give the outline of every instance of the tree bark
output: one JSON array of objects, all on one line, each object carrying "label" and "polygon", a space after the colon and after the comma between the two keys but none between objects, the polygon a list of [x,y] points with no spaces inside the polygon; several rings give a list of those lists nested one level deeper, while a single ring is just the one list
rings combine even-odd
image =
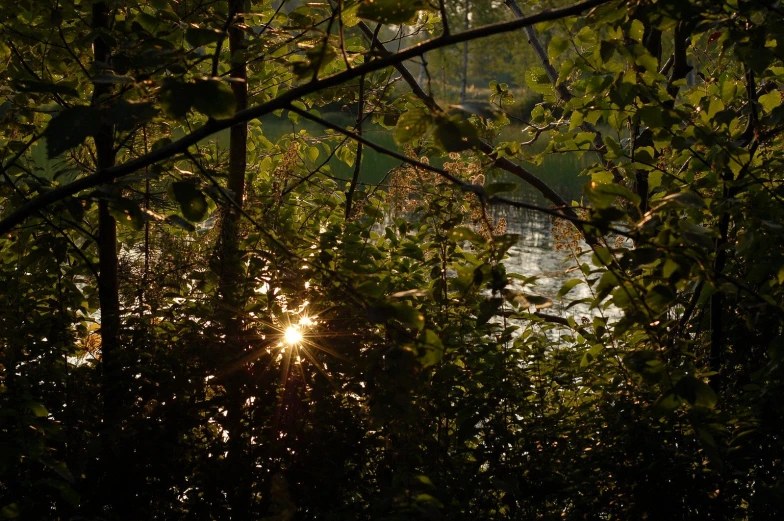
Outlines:
[{"label": "tree bark", "polygon": [[[99,265],[99,301],[101,316],[101,345],[103,412],[103,424],[101,432],[101,465],[100,508],[115,513],[128,511],[129,505],[128,483],[124,483],[128,473],[122,453],[122,381],[123,371],[120,353],[121,318],[120,313],[117,242],[117,224],[110,212],[108,199],[102,199],[99,204],[98,243]],[[109,168],[115,165],[114,140],[114,128],[110,125],[103,125],[93,137],[95,146],[98,171]],[[110,25],[110,15],[108,5],[104,2],[92,4],[92,26],[94,30],[108,29]],[[111,58],[111,50],[107,41],[99,36],[93,44],[95,68],[99,69],[108,65]],[[92,104],[99,105],[104,97],[113,91],[110,84],[95,83]]]},{"label": "tree bark", "polygon": [[[240,314],[243,305],[242,270],[239,227],[241,216],[240,209],[244,204],[248,133],[247,123],[243,122],[230,127],[228,180],[227,187],[231,192],[238,207],[226,205],[222,211],[219,254],[221,270],[219,277],[220,318],[225,340],[224,358],[228,360],[235,359],[242,354],[245,348],[243,333],[244,327]],[[246,398],[244,373],[238,372],[235,377],[226,381],[226,428],[229,437],[222,484],[226,489],[231,521],[243,521],[249,519],[251,506],[252,462],[247,452],[247,429],[245,425],[245,406]],[[244,0],[228,0],[229,29],[230,75],[237,111],[246,110],[248,103],[247,68],[241,53],[244,49],[244,33],[241,27]]]},{"label": "tree bark", "polygon": [[[463,43],[462,79],[460,101],[462,103],[466,101],[467,91],[468,74],[469,52],[468,41]],[[470,29],[470,0],[465,0],[464,5],[465,27],[466,31]]]}]

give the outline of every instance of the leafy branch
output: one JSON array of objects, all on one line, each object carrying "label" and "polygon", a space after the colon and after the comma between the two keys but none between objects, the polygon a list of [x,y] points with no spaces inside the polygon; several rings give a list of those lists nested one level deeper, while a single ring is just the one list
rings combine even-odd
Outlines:
[{"label": "leafy branch", "polygon": [[[561,19],[610,2],[612,0],[588,0],[565,8],[544,12],[520,19],[488,25],[465,31],[431,39],[386,57],[370,61],[351,69],[295,87],[269,102],[237,112],[233,117],[219,120],[210,120],[204,125],[172,143],[117,166],[103,169],[63,186],[49,191],[34,198],[0,221],[0,234],[6,233],[38,211],[56,202],[81,191],[107,183],[187,151],[189,147],[210,136],[238,124],[262,117],[277,110],[288,108],[293,102],[325,89],[338,86],[353,79],[399,64],[433,50],[476,39],[517,30],[541,22]],[[552,192],[549,187],[541,186],[545,190]],[[531,179],[533,186],[539,180]],[[501,159],[502,163],[509,160]]]}]

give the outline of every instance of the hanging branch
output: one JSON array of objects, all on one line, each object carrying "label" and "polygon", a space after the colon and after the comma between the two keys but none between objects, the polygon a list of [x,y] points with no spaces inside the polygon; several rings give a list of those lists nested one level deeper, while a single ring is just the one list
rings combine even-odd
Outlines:
[{"label": "hanging branch", "polygon": [[277,110],[289,107],[292,102],[322,90],[340,85],[349,81],[420,56],[427,52],[471,40],[509,32],[542,22],[560,19],[578,14],[588,9],[608,3],[612,0],[588,0],[565,8],[544,12],[525,18],[484,26],[459,33],[434,38],[377,60],[371,60],[357,67],[295,87],[271,101],[238,112],[231,118],[220,120],[210,120],[204,125],[170,144],[114,167],[101,169],[95,173],[40,195],[20,207],[0,222],[0,234],[6,233],[38,211],[64,198],[86,189],[95,187],[133,173],[143,168],[185,152],[189,147],[214,134],[238,124],[262,117]]},{"label": "hanging branch", "polygon": [[[597,224],[580,218],[571,206],[558,206],[554,208],[550,208],[524,202],[511,200],[497,195],[488,195],[483,186],[465,182],[446,171],[442,169],[406,156],[369,140],[357,134],[290,104],[289,110],[326,128],[342,134],[371,149],[417,168],[437,174],[458,187],[465,192],[474,194],[482,201],[488,204],[501,204],[523,209],[532,210],[571,222],[579,226],[582,231],[585,224],[596,229]],[[632,237],[629,232],[610,227],[606,227],[607,231],[627,237]],[[596,244],[596,238],[584,232],[585,239],[591,244]]]},{"label": "hanging branch", "polygon": [[[576,220],[577,215],[570,207],[567,201],[546,183],[537,176],[509,159],[504,157],[499,157],[492,144],[480,139],[477,149],[493,160],[495,166],[512,174],[536,189],[548,200],[558,207],[564,209],[564,213]],[[410,87],[415,95],[422,100],[430,111],[438,113],[444,112],[440,105],[429,95],[425,92],[404,64],[400,63],[394,66],[403,79]],[[383,56],[391,56],[392,54],[382,43],[373,38],[373,34],[368,26],[363,21],[357,25],[375,46],[376,50]],[[590,236],[583,234],[589,243],[594,239]]]},{"label": "hanging branch", "polygon": [[[573,97],[573,95],[564,83],[558,83],[558,74],[554,67],[549,60],[548,54],[539,40],[535,29],[532,24],[524,28],[529,43],[533,49],[552,84],[559,99],[567,104]],[[583,131],[594,133],[595,137],[593,143],[596,150],[600,157],[604,157],[605,147],[601,132],[592,124],[588,122],[581,122],[580,127]],[[520,21],[525,18],[524,14],[516,0],[505,0],[505,4],[510,8]],[[614,179],[617,183],[621,178],[614,173]]]},{"label": "hanging branch", "polygon": [[[552,84],[555,88],[559,98],[565,102],[569,101],[574,97],[564,83],[558,84],[558,73],[549,60],[548,54],[543,47],[533,26],[528,26],[524,28],[529,43],[533,49]],[[520,19],[524,18],[524,14],[516,0],[504,0],[507,7]]]}]

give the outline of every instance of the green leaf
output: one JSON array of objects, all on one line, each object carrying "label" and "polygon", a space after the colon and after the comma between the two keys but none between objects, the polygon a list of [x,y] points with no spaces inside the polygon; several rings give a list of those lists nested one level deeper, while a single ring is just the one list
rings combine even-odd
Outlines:
[{"label": "green leaf", "polygon": [[0,516],[4,519],[14,519],[18,518],[21,514],[20,509],[16,503],[12,503],[2,507],[0,510]]},{"label": "green leaf", "polygon": [[448,234],[449,240],[456,242],[459,242],[467,240],[472,242],[476,244],[482,244],[487,241],[479,234],[469,228],[465,227],[458,227],[451,230]]},{"label": "green leaf", "polygon": [[553,61],[559,56],[567,49],[569,45],[569,41],[566,39],[555,34],[551,39],[548,48],[548,55],[550,60]]},{"label": "green leaf", "polygon": [[610,42],[603,40],[600,44],[598,50],[598,56],[602,63],[606,63],[610,61],[615,51],[615,46]]},{"label": "green leaf", "polygon": [[147,31],[152,34],[156,33],[159,27],[163,22],[163,20],[146,12],[141,12],[135,16],[135,20],[139,25]]},{"label": "green leaf", "polygon": [[640,119],[644,124],[654,129],[663,127],[662,108],[648,105],[640,108],[637,112]]},{"label": "green leaf", "polygon": [[401,24],[411,22],[420,10],[427,10],[431,8],[430,4],[424,0],[364,0],[359,5],[356,13],[358,17],[369,20],[386,24]]},{"label": "green leaf", "polygon": [[416,142],[428,131],[432,122],[432,116],[428,110],[421,108],[416,108],[403,113],[398,119],[394,134],[395,141],[400,145]]},{"label": "green leaf", "polygon": [[31,401],[26,404],[27,408],[32,412],[34,416],[39,418],[46,417],[50,414],[42,403],[36,402]]},{"label": "green leaf", "polygon": [[208,208],[206,197],[194,184],[186,181],[180,181],[170,184],[171,196],[177,201],[185,218],[192,222],[199,222],[205,219]]},{"label": "green leaf", "polygon": [[714,391],[708,384],[697,378],[691,375],[683,376],[676,384],[675,389],[676,393],[692,405],[706,407],[710,409],[714,408],[717,402],[717,397]]},{"label": "green leaf", "polygon": [[304,56],[300,55],[291,56],[289,60],[292,64],[292,69],[295,75],[299,78],[304,78],[312,76],[318,70],[319,72],[323,70],[338,57],[337,50],[324,39],[320,44],[308,48]]},{"label": "green leaf", "polygon": [[562,298],[567,294],[575,287],[580,284],[584,283],[584,281],[580,279],[570,279],[563,284],[560,289],[556,295],[557,298]]},{"label": "green leaf", "polygon": [[184,118],[188,111],[192,108],[209,117],[216,119],[230,118],[234,115],[236,102],[233,92],[227,84],[217,79],[200,79],[193,83],[186,83],[168,78],[164,82],[160,98],[161,106],[168,115],[176,119]]},{"label": "green leaf", "polygon": [[670,391],[659,397],[653,406],[653,410],[660,415],[665,416],[676,410],[681,404],[681,400],[679,400],[678,395]]},{"label": "green leaf", "polygon": [[781,105],[781,96],[780,92],[775,90],[770,92],[759,97],[759,102],[762,106],[766,112],[770,112],[777,107]]},{"label": "green leaf", "polygon": [[392,316],[404,324],[415,328],[421,330],[424,328],[425,321],[423,315],[420,310],[406,303],[395,303],[389,305],[392,311]]},{"label": "green leaf", "polygon": [[195,110],[209,117],[216,119],[224,119],[232,117],[235,113],[236,103],[235,97],[233,92],[227,84],[217,79],[209,79],[207,80],[199,80],[193,84],[190,90],[193,97],[193,106]]},{"label": "green leaf", "polygon": [[420,338],[417,348],[420,361],[424,367],[430,367],[440,362],[443,357],[444,351],[444,346],[438,335],[433,330],[425,329]]},{"label": "green leaf", "polygon": [[7,45],[6,43],[0,40],[0,63],[5,62],[11,55],[11,50]]},{"label": "green leaf", "polygon": [[341,14],[343,23],[345,27],[352,27],[356,26],[359,22],[358,11],[361,4],[356,4],[346,7],[346,3],[342,3],[343,9]]},{"label": "green leaf", "polygon": [[647,72],[654,73],[654,74],[658,73],[658,69],[659,63],[657,59],[648,52],[644,52],[635,58],[635,63],[643,68]]},{"label": "green leaf", "polygon": [[185,33],[185,40],[193,47],[199,47],[220,41],[224,36],[223,32],[215,29],[195,27],[189,27]]},{"label": "green leaf", "polygon": [[600,209],[606,208],[613,204],[617,198],[623,198],[637,205],[640,203],[640,197],[627,188],[616,184],[598,184],[595,186],[590,186],[586,188],[586,196],[593,206]]},{"label": "green leaf", "polygon": [[129,199],[122,198],[111,200],[109,206],[110,212],[119,224],[130,227],[135,230],[141,230],[146,220],[145,216],[140,208],[138,203]]},{"label": "green leaf", "polygon": [[656,361],[658,361],[658,355],[653,350],[638,350],[627,354],[623,358],[624,365],[630,370],[637,373],[641,373],[652,370],[650,369],[654,367]]},{"label": "green leaf", "polygon": [[185,117],[192,106],[191,93],[189,89],[190,84],[175,80],[171,78],[166,78],[163,82],[159,100],[164,111],[167,115],[175,119],[181,119]]},{"label": "green leaf", "polygon": [[525,73],[525,80],[528,87],[534,92],[545,95],[553,93],[553,87],[545,70],[541,67],[530,67]]},{"label": "green leaf", "polygon": [[630,38],[631,38],[641,44],[643,39],[645,29],[643,23],[637,19],[632,20],[630,28],[628,33]]},{"label": "green leaf", "polygon": [[102,124],[100,112],[97,108],[82,106],[75,106],[61,110],[49,123],[44,133],[47,144],[47,152],[50,159],[55,158],[70,149],[80,145],[89,137],[97,133]]},{"label": "green leaf", "polygon": [[103,111],[104,123],[111,124],[115,126],[117,130],[124,131],[128,131],[132,130],[138,126],[148,122],[154,118],[158,112],[153,103],[143,102],[130,102],[125,100],[121,100],[111,107]]},{"label": "green leaf", "polygon": [[454,115],[450,117],[441,117],[437,119],[433,135],[436,143],[446,152],[458,152],[467,150],[472,148],[479,143],[479,135],[477,129],[466,119],[459,115]]}]

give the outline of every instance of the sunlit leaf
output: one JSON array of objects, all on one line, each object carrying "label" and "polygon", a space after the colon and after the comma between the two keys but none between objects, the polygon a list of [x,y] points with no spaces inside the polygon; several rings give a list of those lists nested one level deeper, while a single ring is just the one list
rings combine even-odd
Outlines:
[{"label": "sunlit leaf", "polygon": [[208,207],[206,198],[201,190],[200,190],[192,183],[184,181],[179,181],[170,184],[170,192],[174,200],[178,203],[185,218],[192,222],[199,222],[203,220],[207,213]]},{"label": "sunlit leaf", "polygon": [[395,140],[399,145],[415,142],[422,138],[428,130],[432,122],[432,117],[426,109],[420,108],[412,109],[399,116],[394,133]]}]

